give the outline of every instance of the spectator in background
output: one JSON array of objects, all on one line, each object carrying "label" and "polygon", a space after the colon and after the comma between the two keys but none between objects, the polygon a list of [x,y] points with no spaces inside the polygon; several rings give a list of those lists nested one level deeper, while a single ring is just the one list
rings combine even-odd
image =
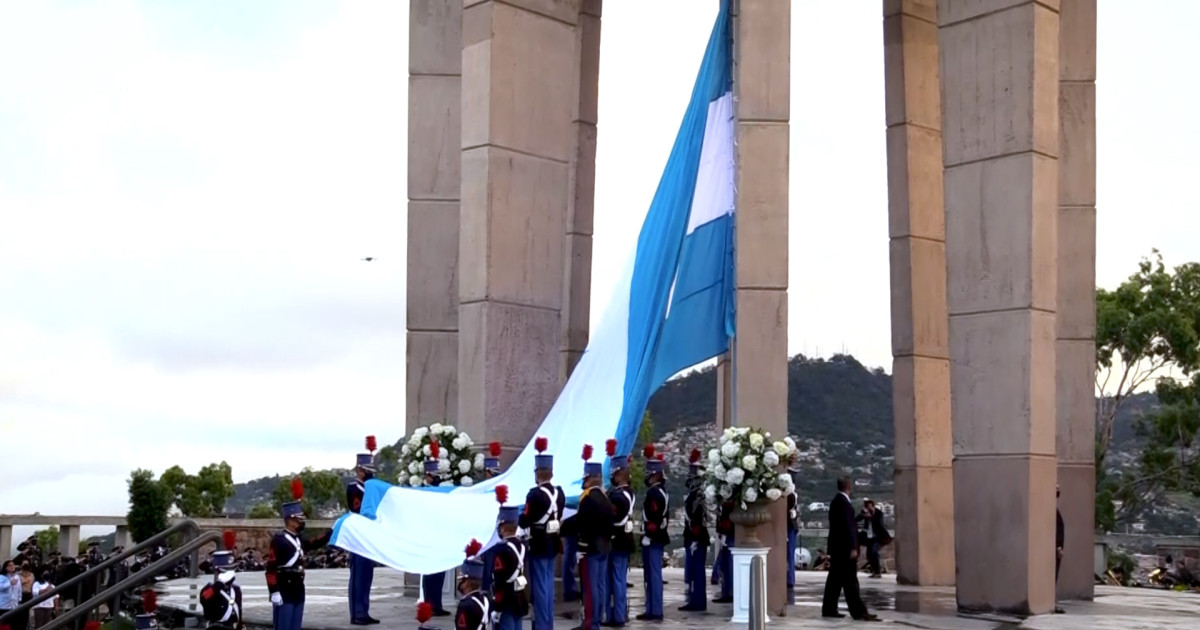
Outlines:
[{"label": "spectator in background", "polygon": [[19,605],[20,589],[19,577],[16,572],[15,563],[11,560],[6,560],[0,573],[0,616],[15,608]]},{"label": "spectator in background", "polygon": [[[36,629],[48,623],[53,619],[58,608],[59,601],[59,597],[56,595],[48,599],[35,605],[33,609],[33,621],[32,628]],[[48,569],[34,582],[32,589],[32,596],[36,598],[42,593],[53,589],[54,587],[51,581],[52,577]]]}]

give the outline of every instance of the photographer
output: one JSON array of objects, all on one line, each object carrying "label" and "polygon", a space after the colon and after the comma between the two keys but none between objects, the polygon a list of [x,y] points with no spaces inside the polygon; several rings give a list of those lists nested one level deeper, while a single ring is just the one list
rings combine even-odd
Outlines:
[{"label": "photographer", "polygon": [[860,537],[860,542],[867,548],[868,565],[871,571],[870,578],[881,578],[880,549],[891,541],[890,534],[884,525],[882,512],[877,509],[874,502],[870,499],[866,499],[863,504],[863,508],[856,520],[864,525]]}]

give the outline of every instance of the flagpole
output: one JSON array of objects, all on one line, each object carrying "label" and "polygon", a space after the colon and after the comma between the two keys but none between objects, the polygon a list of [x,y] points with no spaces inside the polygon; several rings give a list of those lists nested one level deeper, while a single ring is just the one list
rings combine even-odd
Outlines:
[{"label": "flagpole", "polygon": [[732,228],[733,263],[734,315],[734,333],[729,342],[730,386],[730,426],[739,426],[738,409],[738,367],[737,338],[739,330],[738,319],[740,296],[738,277],[737,235],[740,210],[738,202],[737,186],[740,169],[740,157],[737,147],[738,137],[739,103],[738,66],[740,58],[737,35],[740,4],[740,0],[730,0],[730,34],[731,44],[730,48],[733,115],[734,175],[735,189]]}]

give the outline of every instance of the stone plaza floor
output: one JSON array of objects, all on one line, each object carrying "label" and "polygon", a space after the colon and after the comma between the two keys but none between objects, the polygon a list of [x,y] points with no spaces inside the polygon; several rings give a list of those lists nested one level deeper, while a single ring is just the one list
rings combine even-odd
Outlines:
[{"label": "stone plaza floor", "polygon": [[[898,586],[890,575],[874,581],[863,576],[860,582],[867,606],[881,617],[883,624],[930,630],[1043,630],[1068,629],[1123,630],[1200,628],[1200,595],[1138,588],[1097,587],[1094,602],[1062,602],[1065,613],[1021,619],[998,617],[965,617],[957,616],[953,588]],[[350,630],[347,597],[348,570],[331,569],[308,572],[304,628],[311,630]],[[786,617],[773,617],[768,625],[777,628],[843,628],[863,625],[848,618],[832,621],[819,617],[825,572],[797,572],[795,605],[790,607]],[[373,588],[371,614],[383,621],[379,628],[416,628],[416,599],[411,589],[406,594],[401,573],[385,569],[377,569]],[[630,622],[628,628],[704,628],[730,626],[731,605],[710,604],[707,614],[677,612],[677,607],[683,604],[683,578],[681,569],[666,569],[666,621],[659,623]],[[238,574],[237,582],[242,585],[247,626],[270,627],[271,611],[263,573]],[[160,606],[186,610],[199,589],[197,585],[211,578],[173,580],[161,584]],[[642,611],[644,604],[641,571],[630,570],[630,618]],[[578,604],[561,604],[555,630],[568,630],[578,626]],[[452,617],[436,618],[427,625],[443,630],[453,629]],[[452,602],[445,602],[448,609],[453,610]],[[715,594],[710,586],[709,599]]]}]

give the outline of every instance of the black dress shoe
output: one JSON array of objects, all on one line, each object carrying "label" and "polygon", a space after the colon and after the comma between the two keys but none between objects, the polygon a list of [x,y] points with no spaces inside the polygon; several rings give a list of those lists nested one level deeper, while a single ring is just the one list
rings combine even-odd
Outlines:
[{"label": "black dress shoe", "polygon": [[640,621],[661,621],[664,619],[660,616],[650,615],[642,613],[636,616],[636,619]]},{"label": "black dress shoe", "polygon": [[725,604],[726,603],[733,603],[733,598],[731,597],[727,598],[721,597],[712,599],[713,603]]},{"label": "black dress shoe", "polygon": [[436,610],[433,612],[433,616],[438,617],[444,617],[452,615],[449,611],[444,610]]},{"label": "black dress shoe", "polygon": [[678,608],[679,611],[688,612],[705,612],[707,608],[701,607],[695,607],[686,605]]},{"label": "black dress shoe", "polygon": [[578,601],[581,599],[581,595],[576,593],[571,593],[567,594],[564,594],[564,602],[570,602]]},{"label": "black dress shoe", "polygon": [[380,624],[381,622],[380,620],[369,616],[365,619],[371,624]]},{"label": "black dress shoe", "polygon": [[880,618],[876,615],[870,613],[866,613],[860,617],[856,617],[853,619],[860,621],[880,621]]},{"label": "black dress shoe", "polygon": [[824,618],[844,618],[846,614],[838,613],[824,613],[823,611],[822,616]]},{"label": "black dress shoe", "polygon": [[366,619],[352,619],[351,622],[352,625],[360,626],[371,625],[370,621]]}]

